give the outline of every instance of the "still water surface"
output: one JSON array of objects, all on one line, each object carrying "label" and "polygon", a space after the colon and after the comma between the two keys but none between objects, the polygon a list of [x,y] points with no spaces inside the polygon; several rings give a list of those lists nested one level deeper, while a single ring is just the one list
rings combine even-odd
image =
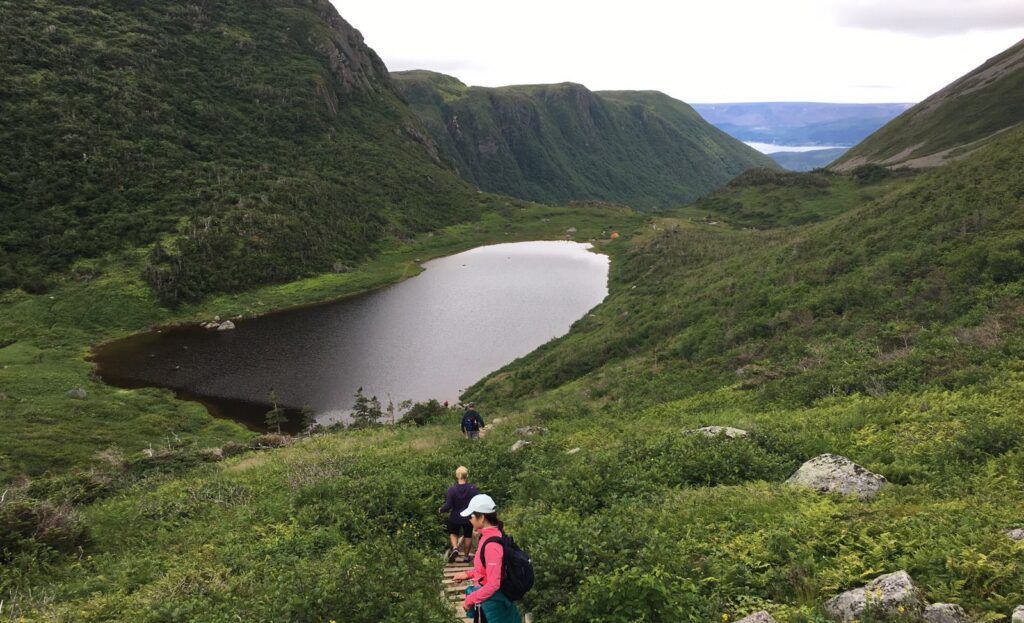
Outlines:
[{"label": "still water surface", "polygon": [[396,403],[405,399],[455,401],[463,389],[495,370],[567,331],[573,323],[607,296],[608,257],[588,251],[588,245],[560,240],[492,245],[427,262],[422,275],[366,295],[322,305],[296,309],[238,322],[235,331],[217,332],[188,326],[138,335],[102,347],[93,355],[99,373],[107,382],[124,387],[160,386],[176,389],[181,397],[200,400],[214,412],[258,427],[271,388],[283,405],[295,408],[311,404],[324,424],[346,415],[360,386],[367,395],[377,395],[386,406],[389,396]]}]

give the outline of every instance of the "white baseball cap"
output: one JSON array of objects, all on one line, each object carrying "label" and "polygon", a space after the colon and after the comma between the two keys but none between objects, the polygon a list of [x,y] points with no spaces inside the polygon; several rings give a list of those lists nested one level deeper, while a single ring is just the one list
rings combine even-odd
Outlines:
[{"label": "white baseball cap", "polygon": [[481,514],[490,514],[496,512],[496,504],[490,496],[483,494],[478,494],[471,499],[466,509],[460,513],[462,517],[467,517],[474,513]]}]

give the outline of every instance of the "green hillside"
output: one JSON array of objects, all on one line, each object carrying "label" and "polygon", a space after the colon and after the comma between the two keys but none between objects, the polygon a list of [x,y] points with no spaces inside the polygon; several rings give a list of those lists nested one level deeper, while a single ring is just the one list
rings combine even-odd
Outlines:
[{"label": "green hillside", "polygon": [[[599,310],[581,321],[571,336],[546,346],[469,391],[479,399],[522,399],[554,388],[619,404],[662,400],[725,383],[748,386],[764,396],[790,404],[806,404],[835,395],[880,393],[924,386],[955,388],[989,378],[999,366],[1012,363],[1020,348],[1021,311],[1018,301],[1024,276],[1024,179],[1019,174],[1024,157],[1024,128],[1005,135],[967,159],[926,174],[890,178],[857,188],[841,177],[831,183],[829,174],[778,173],[764,191],[778,200],[788,194],[796,211],[838,214],[813,225],[788,229],[772,215],[759,214],[743,178],[713,197],[688,207],[736,204],[742,228],[665,218],[638,239],[624,261],[612,262],[612,279],[620,288]],[[806,183],[806,192],[790,190]],[[758,232],[752,225],[775,228]]]},{"label": "green hillside", "polygon": [[[751,169],[697,202],[648,215],[594,201],[561,208],[477,192],[450,171],[508,172],[507,183],[529,189],[626,188],[638,205],[665,207],[673,167],[710,135],[684,133],[688,107],[656,93],[595,94],[575,85],[473,89],[441,75],[412,74],[395,79],[422,121],[407,113],[375,57],[324,0],[176,3],[37,0],[26,4],[0,3],[0,132],[14,150],[0,151],[1,246],[6,285],[0,298],[0,622],[128,622],[453,623],[442,581],[445,516],[437,511],[457,465],[497,501],[506,528],[533,558],[538,581],[521,605],[542,623],[732,622],[764,608],[780,623],[830,623],[823,603],[884,573],[906,570],[925,601],[961,604],[973,622],[1005,622],[1024,599],[1024,543],[1009,534],[1024,518],[1024,126],[999,131],[940,167],[921,172],[851,165],[849,174]],[[474,443],[458,435],[459,410],[428,407],[420,421],[288,437],[250,433],[160,389],[118,389],[99,382],[85,358],[92,344],[160,324],[242,316],[364,292],[418,273],[425,259],[492,242],[562,237],[570,225],[612,259],[608,298],[561,336],[467,389],[490,425]],[[819,493],[785,483],[802,462],[826,452],[846,456],[889,482],[873,499]],[[1018,100],[1002,91],[973,123],[995,127]],[[886,617],[867,609],[858,623],[925,623],[913,605]],[[970,102],[1001,87],[995,73],[946,102]],[[952,123],[920,137],[940,146],[963,129]],[[740,427],[746,437],[693,434],[708,425]],[[315,277],[254,288],[308,271]],[[462,140],[478,155],[460,162]],[[602,186],[591,170],[617,176]],[[151,288],[179,306],[158,305]]]},{"label": "green hillside", "polygon": [[[1024,163],[1024,130],[1017,129],[962,160],[931,173],[872,182],[878,195],[817,223],[760,230],[696,223],[684,215],[656,218],[602,249],[613,256],[610,298],[563,337],[470,388],[494,430],[481,442],[467,445],[456,433],[458,413],[442,413],[430,425],[335,433],[294,442],[289,449],[255,452],[229,443],[218,456],[168,439],[152,458],[107,452],[89,469],[12,486],[0,510],[0,527],[8,530],[0,586],[13,619],[172,621],[288,620],[293,621],[450,621],[441,594],[442,517],[435,511],[455,465],[469,465],[475,482],[498,499],[507,526],[534,558],[539,582],[523,604],[539,618],[566,621],[727,621],[766,607],[782,623],[824,623],[823,601],[885,572],[906,569],[929,601],[958,602],[977,620],[1003,620],[1024,597],[1020,547],[1004,531],[1021,524],[1024,489],[1024,369],[1024,242],[1021,168]],[[824,452],[842,454],[885,476],[891,484],[873,501],[821,495],[782,484],[801,462]],[[703,425],[739,426],[752,433],[745,439],[707,439],[684,431]],[[520,452],[509,452],[515,428],[529,423],[549,429]]]},{"label": "green hillside", "polygon": [[426,71],[393,72],[394,83],[434,138],[441,152],[463,178],[486,190],[544,202],[591,199],[617,202],[643,209],[679,206],[717,188],[742,171],[753,166],[776,167],[771,160],[706,123],[690,106],[657,92],[592,92],[580,85],[571,83],[493,88],[468,87],[452,77]]},{"label": "green hillside", "polygon": [[152,253],[146,278],[161,298],[171,303],[324,271],[363,258],[379,240],[443,226],[475,215],[474,193],[437,160],[436,147],[392,90],[385,66],[327,0],[197,3],[38,0],[0,3],[0,91],[0,209],[0,287],[44,291],[52,274],[72,270],[83,278],[96,274],[90,260],[160,244]]},{"label": "green hillside", "polygon": [[908,172],[893,173],[883,167],[865,166],[850,175],[840,175],[826,171],[816,171],[808,173],[787,172],[764,169],[751,169],[739,175],[719,190],[685,207],[672,211],[675,215],[685,216],[705,224],[764,229],[805,224],[824,220],[843,213],[884,194],[902,178],[907,177]]},{"label": "green hillside", "polygon": [[1019,105],[1024,96],[1024,42],[1023,40],[900,115],[851,149],[831,167],[843,172],[863,164],[924,168],[937,166],[971,151],[996,135],[1024,121],[1024,106]]}]

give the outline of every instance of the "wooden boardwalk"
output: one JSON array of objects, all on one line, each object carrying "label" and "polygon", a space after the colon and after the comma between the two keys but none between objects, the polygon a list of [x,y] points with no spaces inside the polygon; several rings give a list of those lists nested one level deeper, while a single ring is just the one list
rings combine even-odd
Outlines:
[{"label": "wooden boardwalk", "polygon": [[466,622],[472,620],[465,617],[465,612],[462,608],[465,588],[470,585],[469,581],[456,582],[451,578],[456,574],[470,570],[472,567],[471,563],[456,562],[445,564],[444,571],[443,588],[445,597],[449,602],[453,609],[453,613],[458,621]]}]

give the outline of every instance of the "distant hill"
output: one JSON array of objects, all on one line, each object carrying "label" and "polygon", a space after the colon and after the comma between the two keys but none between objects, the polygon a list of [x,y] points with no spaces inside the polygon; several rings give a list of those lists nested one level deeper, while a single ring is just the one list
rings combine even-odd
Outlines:
[{"label": "distant hill", "polygon": [[853,146],[913,105],[902,103],[880,104],[842,104],[803,102],[761,102],[755,103],[693,104],[694,109],[712,124],[742,141],[793,145]]},{"label": "distant hill", "polygon": [[936,166],[974,150],[998,134],[1020,124],[1024,118],[1024,42],[1021,41],[902,114],[849,151],[832,167],[842,172],[867,163],[918,168]]},{"label": "distant hill", "polygon": [[848,148],[837,148],[814,150],[803,152],[777,152],[768,154],[773,160],[785,169],[792,171],[808,171],[826,166],[844,154]]},{"label": "distant hill", "polygon": [[576,199],[596,199],[623,203],[638,208],[656,208],[683,204],[717,188],[742,171],[755,166],[775,166],[771,160],[706,123],[689,105],[657,92],[593,92],[580,85],[571,83],[493,88],[468,87],[455,78],[428,71],[393,72],[395,84],[428,129],[443,155],[465,179],[486,190],[539,201],[555,202]]},{"label": "distant hill", "polygon": [[52,273],[110,253],[155,245],[146,276],[161,297],[169,302],[291,279],[363,257],[379,239],[444,225],[472,214],[476,192],[439,161],[435,144],[393,90],[386,66],[327,0],[241,1],[177,3],[100,0],[89,2],[4,3],[0,23],[0,145],[0,287],[41,291]]}]

